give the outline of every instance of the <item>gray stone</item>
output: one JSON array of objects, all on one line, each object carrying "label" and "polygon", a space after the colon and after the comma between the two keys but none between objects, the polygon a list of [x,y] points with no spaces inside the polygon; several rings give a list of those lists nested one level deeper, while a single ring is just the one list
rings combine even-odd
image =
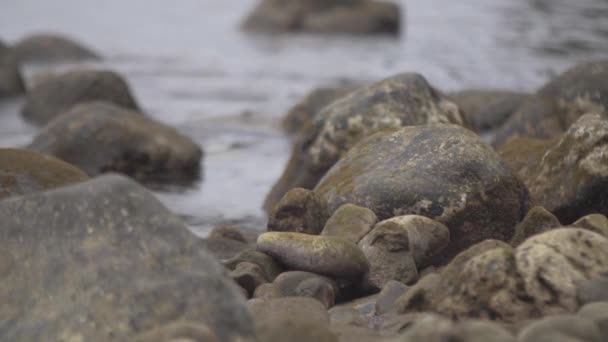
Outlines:
[{"label": "gray stone", "polygon": [[588,304],[579,309],[578,316],[593,320],[599,328],[603,342],[604,341],[608,340],[608,302],[598,302],[594,303]]},{"label": "gray stone", "polygon": [[531,208],[522,222],[519,223],[515,228],[515,232],[513,237],[511,240],[511,245],[516,246],[524,242],[528,238],[561,226],[561,224],[555,216],[544,208],[539,206]]},{"label": "gray stone", "polygon": [[346,239],[354,243],[358,243],[363,237],[369,233],[377,222],[377,218],[373,211],[365,208],[350,204],[346,204],[339,207],[327,221],[321,233],[324,236],[334,236]]},{"label": "gray stone", "polygon": [[395,309],[395,304],[398,298],[402,296],[409,288],[408,286],[398,281],[392,280],[385,284],[380,293],[376,302],[375,307],[375,315],[382,315],[394,309]]},{"label": "gray stone", "polygon": [[248,262],[253,263],[257,265],[262,268],[266,277],[269,281],[273,281],[283,271],[283,267],[274,260],[273,258],[268,255],[258,251],[250,249],[247,249],[233,258],[229,259],[224,262],[224,265],[228,268],[232,270],[241,262]]},{"label": "gray stone", "polygon": [[252,263],[246,262],[242,262],[237,265],[235,269],[229,273],[230,278],[231,278],[240,286],[247,291],[248,297],[252,297],[257,287],[263,284],[268,282],[264,273],[262,269],[257,265]]},{"label": "gray stone", "polygon": [[593,320],[573,315],[559,315],[544,318],[531,324],[521,331],[518,337],[518,342],[602,342],[603,340],[599,329],[596,325]]},{"label": "gray stone", "polygon": [[604,236],[608,238],[608,218],[601,214],[590,214],[581,218],[574,222],[571,226],[586,229],[595,232]]},{"label": "gray stone", "polygon": [[13,48],[16,56],[20,63],[66,62],[74,61],[93,60],[101,58],[97,53],[77,42],[69,38],[54,34],[46,34],[41,33],[27,36],[16,44]]},{"label": "gray stone", "polygon": [[26,92],[25,85],[20,72],[19,66],[10,48],[0,48],[0,99],[21,95]]},{"label": "gray stone", "polygon": [[577,284],[576,292],[578,303],[581,305],[598,302],[608,302],[608,272],[602,276],[596,278],[585,280]]},{"label": "gray stone", "polygon": [[321,232],[329,216],[327,209],[326,203],[319,198],[315,193],[309,190],[300,188],[295,188],[286,193],[284,197],[279,201],[273,209],[269,218],[268,227],[268,231],[279,231],[304,233],[317,235]]}]

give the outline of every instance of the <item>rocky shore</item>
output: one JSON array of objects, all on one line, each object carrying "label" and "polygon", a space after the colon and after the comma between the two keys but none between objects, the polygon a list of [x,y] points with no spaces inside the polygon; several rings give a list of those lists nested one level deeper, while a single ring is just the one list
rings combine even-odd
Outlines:
[{"label": "rocky shore", "polygon": [[[263,205],[269,216],[263,233],[220,224],[205,239],[197,236],[149,190],[160,184],[186,186],[200,180],[205,154],[203,148],[179,131],[148,116],[121,74],[111,70],[81,69],[49,76],[26,88],[19,67],[29,63],[56,63],[104,58],[101,54],[65,37],[45,34],[28,37],[12,45],[0,42],[0,101],[23,96],[22,120],[40,129],[30,143],[20,148],[0,148],[0,341],[205,341],[463,341],[562,341],[599,342],[608,340],[608,198],[604,190],[608,182],[608,59],[574,65],[533,93],[476,89],[448,93],[414,70],[369,83],[315,89],[283,117],[283,127],[293,144],[291,159]],[[397,33],[399,20],[392,5],[369,1],[316,1],[284,10],[293,1],[262,1],[243,26],[254,31],[357,33]]]}]

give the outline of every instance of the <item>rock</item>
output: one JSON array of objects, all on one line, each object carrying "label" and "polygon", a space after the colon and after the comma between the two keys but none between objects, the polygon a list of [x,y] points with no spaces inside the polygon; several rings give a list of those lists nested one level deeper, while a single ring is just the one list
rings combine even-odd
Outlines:
[{"label": "rock", "polygon": [[133,340],[135,342],[215,342],[219,342],[218,337],[204,324],[186,323],[176,322],[160,328],[144,333]]},{"label": "rock", "polygon": [[312,272],[333,277],[341,277],[348,278],[360,276],[368,270],[368,265],[365,256],[357,246],[349,241],[334,237],[316,236],[298,233],[280,232],[263,233],[258,239],[257,244],[258,250],[271,256],[286,266],[292,269]]},{"label": "rock", "polygon": [[225,261],[224,264],[229,270],[234,270],[239,263],[243,262],[247,262],[255,264],[259,266],[263,271],[265,276],[269,281],[273,281],[283,270],[282,266],[276,262],[273,258],[268,255],[252,249],[247,249],[233,258]]},{"label": "rock", "polygon": [[294,296],[301,297],[310,297],[319,300],[327,309],[333,306],[339,294],[339,289],[337,283],[331,279],[323,276],[308,272],[300,271],[291,271],[283,273],[277,277],[273,283],[276,287],[281,295],[285,297],[290,297]]},{"label": "rock", "polygon": [[576,285],[583,281],[599,277],[603,273],[608,271],[608,239],[600,235],[587,230],[572,228],[559,228],[533,237],[527,240],[517,248],[516,253],[517,268],[523,279],[525,290],[543,315],[566,313],[576,311],[579,306],[576,293]]},{"label": "rock", "polygon": [[228,225],[220,225],[215,227],[214,227],[208,236],[208,239],[227,239],[232,240],[243,243],[248,243],[242,232],[236,227]]},{"label": "rock", "polygon": [[561,224],[557,218],[543,207],[532,207],[522,222],[519,223],[515,228],[515,233],[511,241],[511,246],[518,246],[530,237],[550,230],[561,226]]},{"label": "rock", "polygon": [[253,338],[253,324],[237,286],[224,275],[223,267],[202,248],[200,240],[190,232],[182,221],[171,213],[149,192],[131,180],[115,175],[107,175],[84,183],[46,192],[0,200],[0,259],[2,319],[11,323],[2,327],[3,339],[14,341],[127,341],[149,331],[171,326],[176,322],[198,326],[205,324],[220,341]]},{"label": "rock", "polygon": [[443,318],[431,315],[427,315],[414,320],[412,325],[399,337],[399,341],[411,342],[422,341],[435,342],[452,341],[475,342],[515,342],[516,338],[499,325],[493,322],[485,320],[466,320],[461,322],[455,323]]},{"label": "rock", "polygon": [[340,0],[293,1],[281,0],[263,0],[246,19],[241,26],[247,31],[276,33],[295,32],[333,33],[350,34],[398,34],[400,25],[400,9],[396,4],[363,0],[350,1]]},{"label": "rock", "polygon": [[453,336],[455,336],[457,340],[469,342],[516,342],[516,338],[508,331],[498,324],[494,322],[486,320],[465,320],[455,325],[453,329]]},{"label": "rock", "polygon": [[299,187],[312,189],[329,169],[352,147],[366,137],[379,131],[406,126],[439,123],[463,123],[458,107],[431,86],[424,77],[418,74],[409,73],[397,75],[356,90],[325,107],[318,114],[313,127],[294,149],[288,166],[266,199],[265,208],[271,208],[290,188]]},{"label": "rock", "polygon": [[22,114],[27,121],[39,125],[43,125],[60,115],[68,111],[75,105],[95,101],[105,101],[129,109],[137,110],[138,107],[125,80],[119,75],[110,71],[78,70],[80,71],[71,71],[48,79],[37,85],[28,92],[25,104],[22,110]]},{"label": "rock", "polygon": [[579,304],[582,305],[598,302],[608,302],[608,272],[602,276],[593,279],[585,280],[577,284],[576,293],[577,299]]},{"label": "rock", "polygon": [[10,49],[0,47],[0,99],[25,94],[25,85],[21,75],[19,67]]},{"label": "rock", "polygon": [[273,283],[284,297],[291,297],[296,296],[296,290],[300,284],[306,280],[313,278],[329,283],[334,289],[336,293],[338,290],[338,285],[330,278],[317,274],[311,272],[299,271],[289,271],[280,274],[274,281]]},{"label": "rock", "polygon": [[362,297],[339,304],[333,307],[328,311],[332,324],[341,323],[359,326],[372,326],[375,313],[375,306],[378,295],[373,295]]},{"label": "rock", "polygon": [[481,133],[495,129],[499,127],[513,114],[528,95],[523,93],[501,90],[467,90],[449,94],[449,95],[462,111],[465,120],[475,132]]},{"label": "rock", "polygon": [[13,49],[16,56],[20,63],[64,62],[100,59],[99,55],[81,44],[66,37],[54,34],[35,34],[26,37],[14,45]]},{"label": "rock", "polygon": [[242,242],[227,238],[221,237],[214,237],[203,239],[203,245],[216,259],[221,260],[229,260],[234,258],[251,248],[249,245]]},{"label": "rock", "polygon": [[316,88],[307,95],[292,108],[289,111],[282,121],[282,127],[290,136],[299,136],[305,132],[307,128],[311,126],[317,115],[324,107],[343,96],[356,89],[356,86],[339,86],[335,87],[330,87]]},{"label": "rock", "polygon": [[430,313],[422,313],[424,314],[411,315],[407,315],[403,317],[398,317],[397,325],[396,327],[401,334],[399,338],[402,341],[412,342],[417,341],[439,342],[445,340],[444,337],[449,336],[454,324],[452,321],[444,317]]},{"label": "rock", "polygon": [[322,236],[334,236],[346,239],[354,243],[358,243],[363,237],[369,233],[377,222],[377,218],[373,211],[362,207],[350,204],[346,204],[339,207],[327,221],[321,233]]},{"label": "rock", "polygon": [[247,291],[249,297],[252,297],[257,287],[263,284],[268,282],[264,273],[262,269],[257,265],[252,263],[246,262],[242,262],[237,265],[235,269],[229,273],[230,278],[231,278],[240,286]]},{"label": "rock", "polygon": [[524,183],[529,184],[531,178],[547,150],[556,144],[560,138],[541,140],[542,139],[524,138],[520,137],[511,139],[505,144],[499,147],[496,151],[499,155],[512,170]]},{"label": "rock", "polygon": [[382,315],[394,309],[394,305],[398,298],[402,296],[409,288],[408,286],[398,281],[392,280],[386,283],[382,289],[379,295],[375,305],[375,315]]},{"label": "rock", "polygon": [[581,228],[589,230],[595,232],[604,236],[608,238],[608,218],[601,214],[589,214],[589,215],[582,217],[572,224],[572,226]]},{"label": "rock", "polygon": [[92,176],[107,172],[119,172],[130,176],[141,182],[151,184],[178,184],[189,185],[200,178],[200,164],[203,153],[199,146],[189,138],[181,134],[176,130],[136,112],[121,108],[109,103],[94,102],[80,105],[48,124],[34,139],[28,148],[43,153],[55,156],[79,167]]},{"label": "rock", "polygon": [[585,215],[593,213],[608,214],[608,199],[603,189],[608,183],[608,169],[606,159],[608,152],[608,146],[606,142],[608,135],[608,121],[597,114],[588,114],[581,117],[576,123],[571,126],[562,138],[545,152],[539,164],[525,180],[534,200],[558,217],[561,222],[569,224]]},{"label": "rock", "polygon": [[17,149],[8,149],[0,148],[0,199],[7,197],[23,195],[33,193],[77,183],[87,180],[88,176],[84,172],[79,169],[56,158],[27,150]]},{"label": "rock", "polygon": [[476,134],[456,125],[433,125],[427,126],[406,127],[399,130],[381,132],[371,136],[354,147],[325,175],[314,191],[327,202],[331,213],[343,204],[350,203],[369,208],[382,220],[401,215],[421,215],[435,220],[447,226],[450,231],[450,243],[437,259],[447,261],[455,254],[476,243],[488,239],[510,240],[515,226],[522,219],[528,210],[530,201],[526,187],[512,173],[491,148],[480,140]]},{"label": "rock", "polygon": [[528,326],[519,335],[518,342],[599,342],[603,341],[599,328],[594,323],[594,321],[573,315],[558,315],[544,318]]},{"label": "rock", "polygon": [[602,337],[602,341],[605,341],[608,337],[608,302],[599,302],[585,305],[578,311],[578,316],[588,319],[593,320],[596,324],[600,331]]},{"label": "rock", "polygon": [[304,233],[317,235],[321,232],[329,216],[327,209],[326,203],[323,201],[312,191],[300,188],[296,188],[289,191],[277,204],[274,208],[269,218],[268,227],[268,231],[279,231]]},{"label": "rock", "polygon": [[265,283],[267,284],[262,284],[255,289],[253,296],[253,298],[260,299],[268,299],[279,298],[283,297],[283,296],[277,286],[272,283]]},{"label": "rock", "polygon": [[251,314],[255,319],[256,325],[263,324],[267,322],[276,322],[283,319],[288,318],[296,319],[301,318],[320,326],[328,326],[329,322],[329,316],[325,307],[319,302],[311,298],[301,297],[286,297],[265,300],[259,299],[249,300],[248,307]]}]

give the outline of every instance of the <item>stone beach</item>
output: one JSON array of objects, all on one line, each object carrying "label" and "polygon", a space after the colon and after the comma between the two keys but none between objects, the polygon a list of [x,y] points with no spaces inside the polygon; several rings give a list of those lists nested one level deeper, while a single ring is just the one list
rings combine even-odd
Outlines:
[{"label": "stone beach", "polygon": [[[81,39],[76,30],[35,30],[7,39],[2,31],[17,32],[9,17],[0,15],[0,341],[275,342],[325,341],[608,342],[608,119],[608,26],[589,26],[598,48],[589,51],[567,40],[557,51],[537,41],[528,42],[532,56],[551,70],[532,81],[468,82],[456,75],[472,66],[467,62],[451,71],[452,85],[427,68],[441,52],[418,66],[386,61],[382,72],[356,73],[377,62],[350,58],[362,68],[340,69],[344,55],[321,76],[283,71],[277,60],[267,66],[274,74],[243,72],[250,65],[267,63],[261,58],[246,62],[226,57],[207,61],[206,69],[183,69],[184,59],[160,59],[148,66],[145,58],[172,45],[143,48],[137,57],[117,54],[94,40]],[[218,16],[213,23],[229,23],[234,45],[262,44],[256,48],[282,56],[277,41],[303,42],[286,61],[307,64],[295,56],[311,49],[306,40],[329,39],[318,45],[363,44],[365,50],[377,44],[410,46],[400,39],[432,8],[410,2],[358,0],[251,0],[239,5],[208,1],[169,5],[153,2],[148,5],[162,13],[150,27],[173,15],[177,27],[186,9],[203,8],[236,16]],[[608,5],[592,2],[582,9],[608,14]],[[513,69],[527,76],[530,65],[513,60]],[[37,4],[25,1],[14,13],[29,13]],[[199,104],[214,114],[184,114]],[[205,79],[204,90],[193,87],[190,79]],[[216,34],[211,24],[203,24],[208,35]],[[496,80],[511,73],[495,69]],[[441,57],[452,61],[462,50]],[[457,18],[458,6],[445,4]],[[120,4],[109,2],[109,8],[119,12]],[[60,0],[77,9],[75,0]],[[487,13],[503,11],[488,5]],[[229,69],[212,69],[229,62]],[[479,36],[469,43],[483,45]],[[163,98],[161,88],[173,95]],[[558,24],[547,18],[546,27]]]}]

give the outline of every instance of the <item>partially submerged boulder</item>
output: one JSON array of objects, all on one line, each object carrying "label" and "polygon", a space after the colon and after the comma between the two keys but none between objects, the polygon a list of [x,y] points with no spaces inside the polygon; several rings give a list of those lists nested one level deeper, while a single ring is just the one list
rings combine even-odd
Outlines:
[{"label": "partially submerged boulder", "polygon": [[82,44],[64,36],[57,34],[42,33],[30,35],[18,42],[13,47],[14,53],[17,59],[21,63],[34,63],[57,62],[65,62],[89,60],[95,60],[100,58],[98,54]]}]

